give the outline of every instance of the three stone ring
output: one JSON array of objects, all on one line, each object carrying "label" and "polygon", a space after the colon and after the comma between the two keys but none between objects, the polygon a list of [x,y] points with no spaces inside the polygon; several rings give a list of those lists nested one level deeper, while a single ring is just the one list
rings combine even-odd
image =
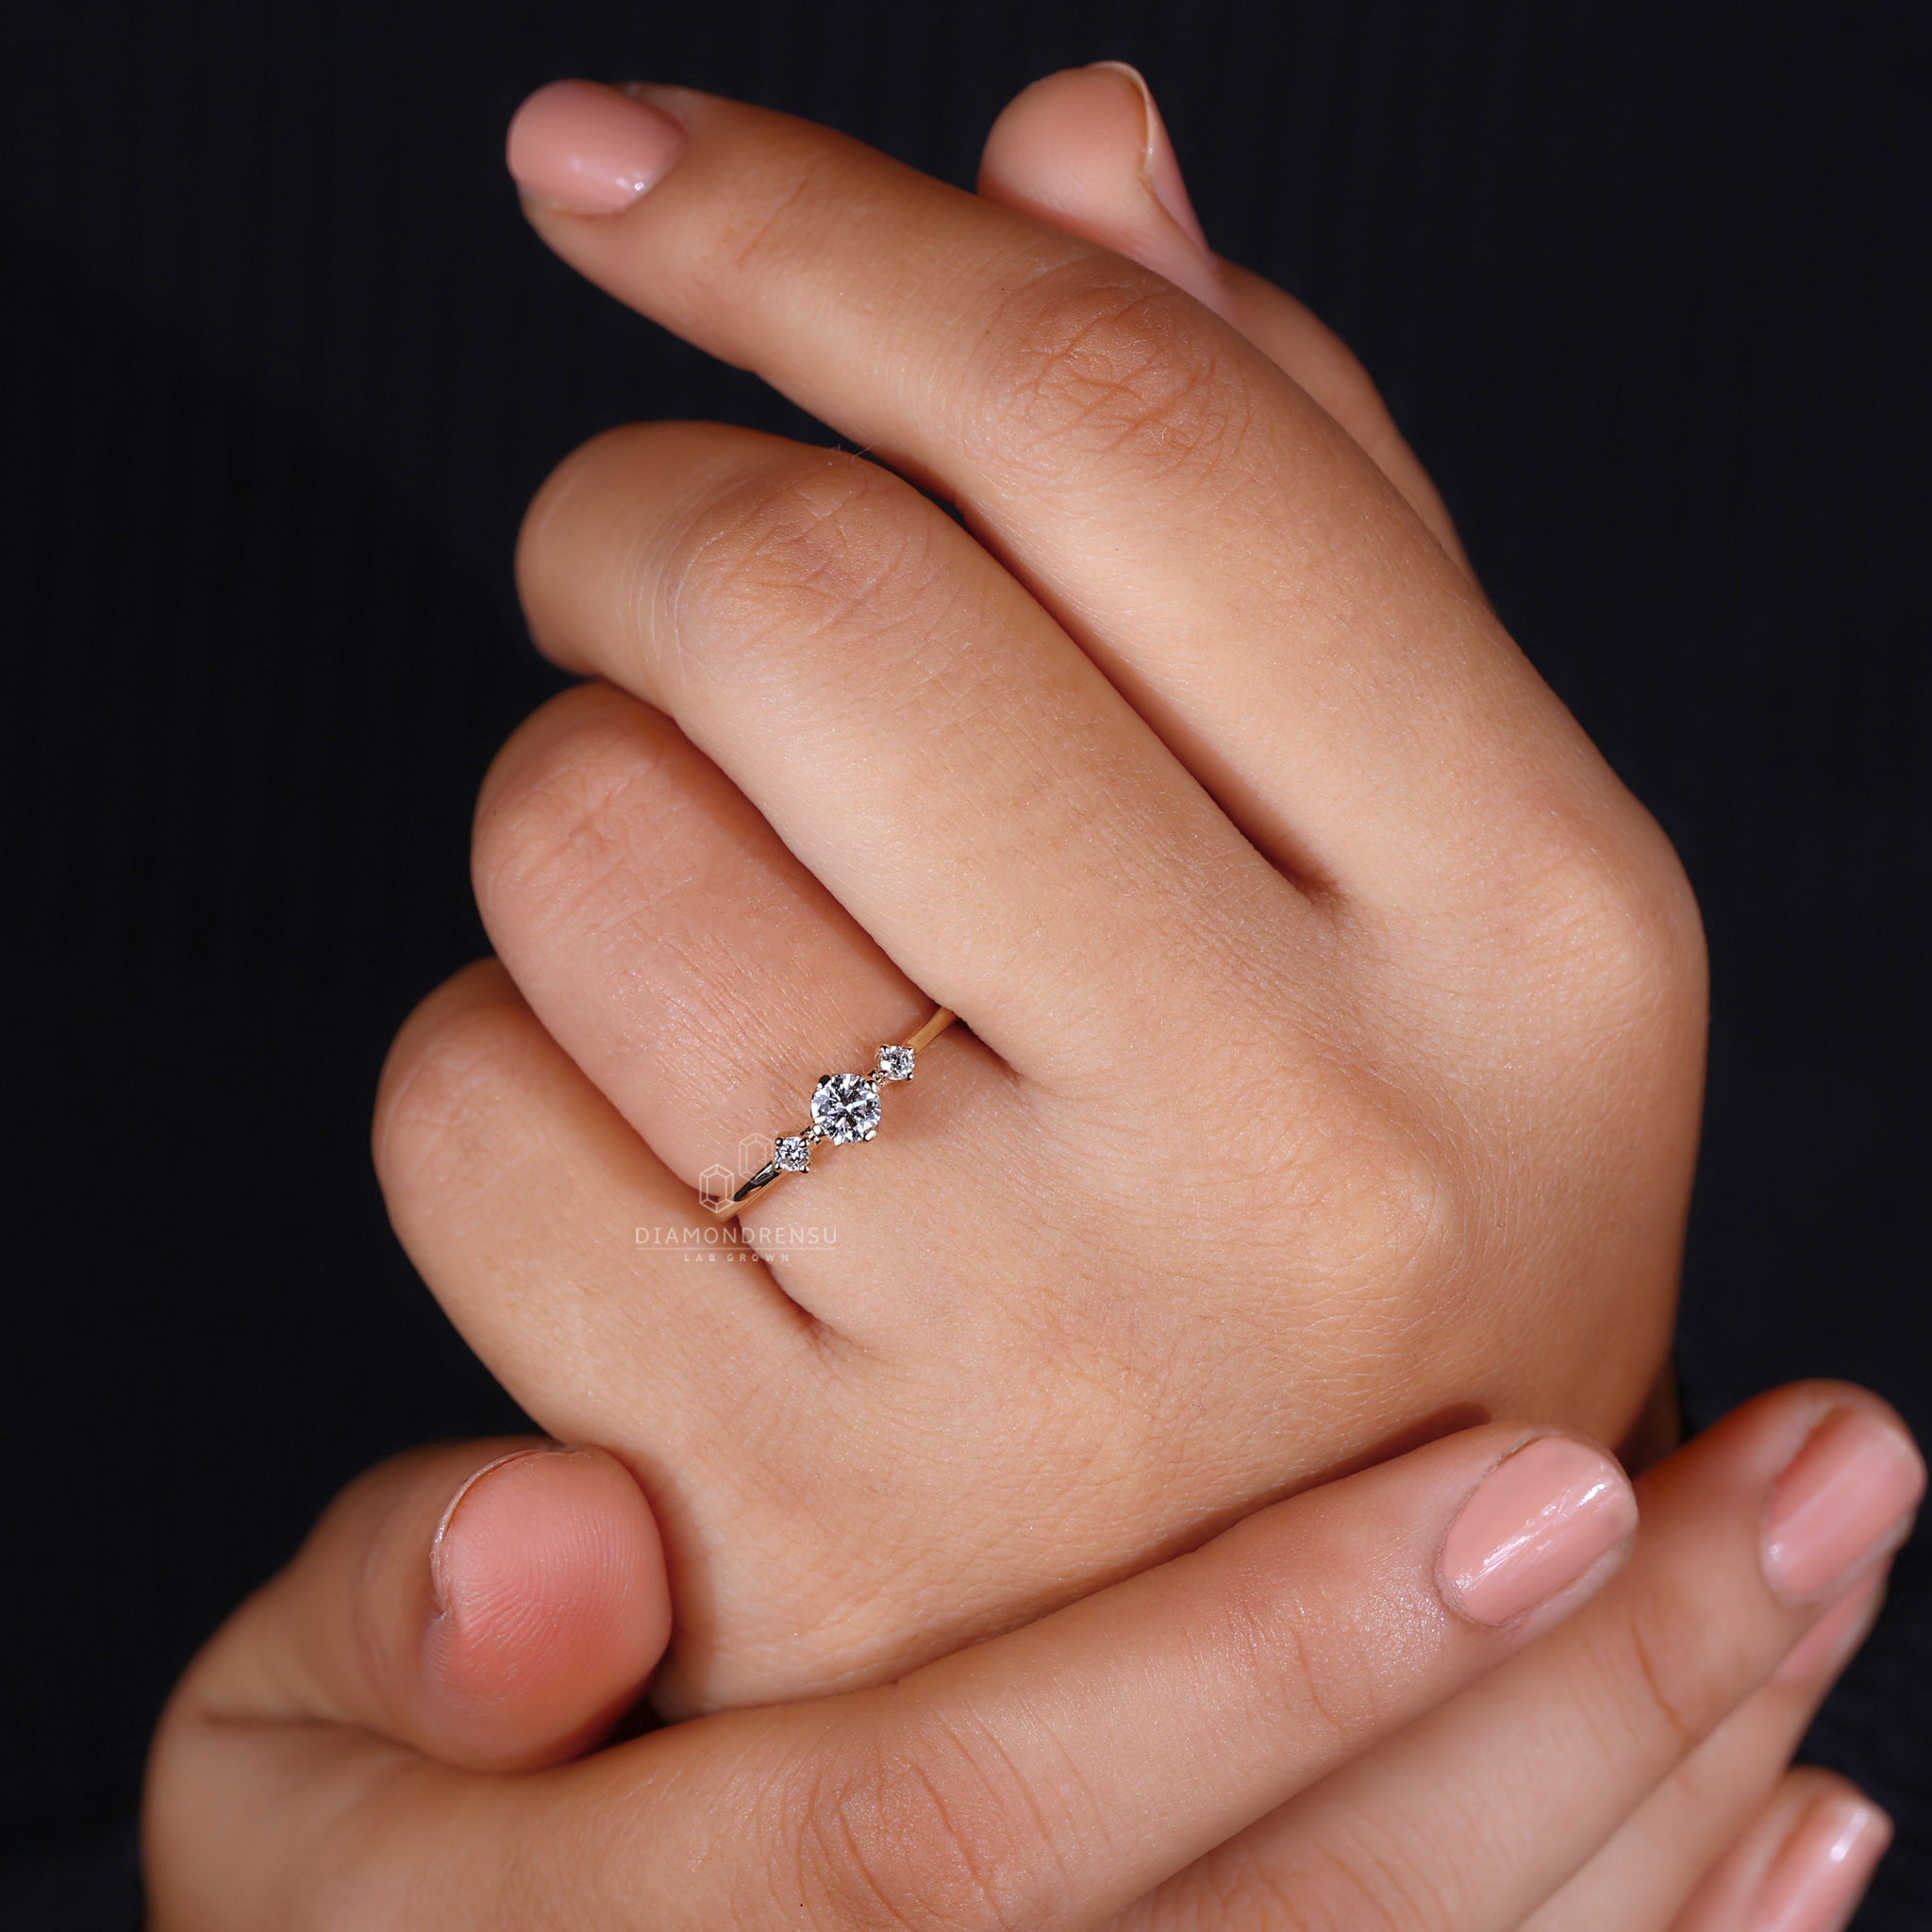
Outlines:
[{"label": "three stone ring", "polygon": [[700,1203],[722,1219],[733,1217],[748,1201],[786,1174],[809,1173],[812,1149],[825,1141],[835,1144],[873,1141],[882,1121],[882,1087],[912,1080],[917,1055],[955,1021],[955,1013],[940,1007],[908,1042],[878,1047],[874,1070],[867,1074],[826,1074],[820,1078],[809,1100],[810,1124],[798,1133],[782,1135],[774,1141],[772,1158],[732,1192],[718,1199],[701,1192]]}]

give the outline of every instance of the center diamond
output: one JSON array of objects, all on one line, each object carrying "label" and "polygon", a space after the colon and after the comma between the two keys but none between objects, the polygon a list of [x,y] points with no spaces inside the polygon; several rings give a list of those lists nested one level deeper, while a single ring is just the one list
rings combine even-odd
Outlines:
[{"label": "center diamond", "polygon": [[825,1138],[841,1144],[873,1139],[881,1119],[880,1095],[874,1080],[852,1073],[823,1076],[811,1096],[811,1112],[814,1123]]}]

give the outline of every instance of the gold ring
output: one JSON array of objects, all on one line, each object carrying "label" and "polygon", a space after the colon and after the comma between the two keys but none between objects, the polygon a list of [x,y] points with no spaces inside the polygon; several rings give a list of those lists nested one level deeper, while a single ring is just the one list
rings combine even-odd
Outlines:
[{"label": "gold ring", "polygon": [[869,1141],[874,1138],[882,1119],[881,1088],[913,1079],[917,1055],[955,1021],[956,1013],[942,1007],[905,1043],[879,1046],[872,1073],[824,1074],[818,1082],[809,1100],[810,1124],[799,1133],[777,1136],[771,1159],[733,1191],[716,1198],[701,1191],[700,1203],[719,1218],[734,1217],[750,1199],[788,1174],[809,1173],[811,1150],[818,1145]]}]

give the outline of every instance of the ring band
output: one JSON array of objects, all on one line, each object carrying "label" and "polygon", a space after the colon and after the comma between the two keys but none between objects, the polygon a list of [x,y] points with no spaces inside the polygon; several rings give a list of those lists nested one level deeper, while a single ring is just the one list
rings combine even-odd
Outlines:
[{"label": "ring band", "polygon": [[879,1046],[872,1073],[822,1075],[810,1099],[811,1124],[799,1133],[779,1136],[774,1143],[772,1159],[728,1195],[716,1199],[701,1191],[701,1204],[722,1220],[734,1216],[756,1195],[788,1174],[808,1173],[811,1149],[820,1144],[868,1141],[874,1138],[881,1120],[881,1088],[913,1079],[917,1055],[952,1024],[956,1013],[942,1007],[905,1043]]}]

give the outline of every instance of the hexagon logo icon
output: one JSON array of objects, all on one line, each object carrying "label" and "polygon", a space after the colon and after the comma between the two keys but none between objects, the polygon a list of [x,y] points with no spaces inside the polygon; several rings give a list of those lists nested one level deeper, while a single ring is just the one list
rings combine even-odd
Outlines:
[{"label": "hexagon logo icon", "polygon": [[713,1163],[703,1169],[698,1177],[698,1191],[700,1200],[708,1208],[714,1209],[725,1203],[735,1190],[736,1176],[733,1171],[719,1163]]}]

